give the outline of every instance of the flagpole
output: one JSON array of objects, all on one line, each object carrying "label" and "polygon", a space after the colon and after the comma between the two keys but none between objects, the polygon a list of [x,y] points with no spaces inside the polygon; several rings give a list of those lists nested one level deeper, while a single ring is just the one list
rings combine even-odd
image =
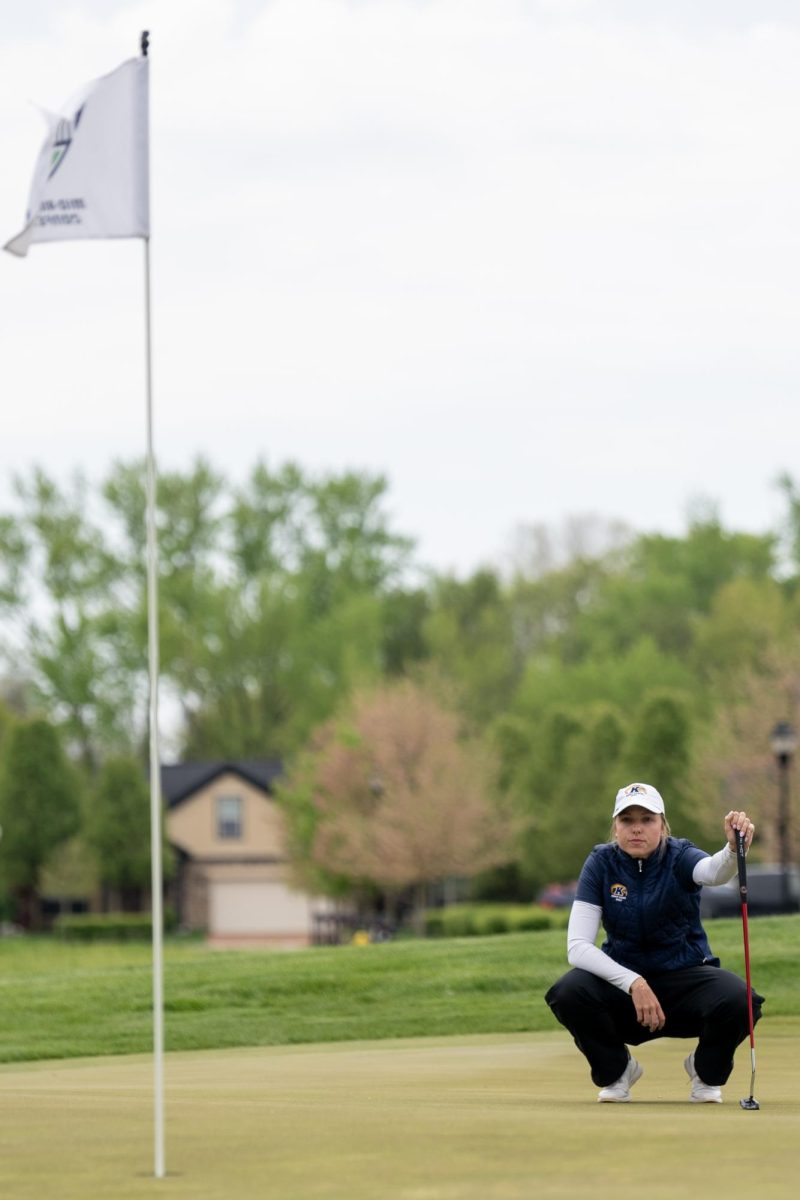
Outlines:
[{"label": "flagpole", "polygon": [[80,109],[49,120],[49,131],[39,153],[30,194],[26,224],[2,249],[25,258],[31,243],[95,238],[142,237],[144,242],[146,369],[146,593],[148,636],[149,733],[151,846],[152,977],[155,1117],[155,1176],[164,1177],[163,1028],[163,901],[161,769],[159,745],[158,556],[156,521],[156,479],[153,427],[149,185],[149,32],[141,33],[141,58],[131,59],[85,88]]},{"label": "flagpole", "polygon": [[[152,352],[150,233],[143,238],[144,254],[146,368],[146,435],[147,441],[146,476],[147,586],[149,705],[149,730],[151,825],[152,961],[154,1086],[154,1173],[157,1178],[165,1177],[164,1120],[164,1077],[163,966],[163,899],[161,782],[159,728],[158,546],[156,522],[156,477],[153,425]],[[149,32],[141,35],[141,56],[148,57]]]}]

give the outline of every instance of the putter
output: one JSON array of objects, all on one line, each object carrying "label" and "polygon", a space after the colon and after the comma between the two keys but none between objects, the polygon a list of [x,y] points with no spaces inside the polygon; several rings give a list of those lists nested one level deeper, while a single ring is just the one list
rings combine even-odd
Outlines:
[{"label": "putter", "polygon": [[745,967],[751,1055],[751,1080],[749,1097],[740,1101],[741,1108],[748,1110],[758,1110],[760,1106],[754,1095],[755,1071],[755,1052],[752,990],[750,970],[746,867],[745,839],[743,834],[737,829],[736,834],[738,875],[742,917]]}]

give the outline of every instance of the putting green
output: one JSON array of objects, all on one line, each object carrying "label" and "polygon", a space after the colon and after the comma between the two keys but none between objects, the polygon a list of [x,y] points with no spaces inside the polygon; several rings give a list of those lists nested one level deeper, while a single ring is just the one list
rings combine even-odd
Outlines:
[{"label": "putting green", "polygon": [[749,1046],[744,1043],[723,1106],[691,1106],[682,1061],[690,1043],[659,1041],[636,1052],[646,1069],[629,1105],[598,1105],[582,1060],[563,1033],[395,1041],[170,1054],[166,1060],[166,1179],[152,1178],[152,1066],[147,1057],[91,1059],[0,1067],[0,1194],[4,1200],[130,1200],[159,1195],[176,1200],[434,1200],[612,1200],[629,1194],[659,1200],[706,1192],[733,1200],[782,1200],[796,1194],[800,1163],[798,1079],[800,1032],[797,1021],[759,1027],[757,1096],[761,1112],[743,1112],[737,1102],[750,1091]]}]

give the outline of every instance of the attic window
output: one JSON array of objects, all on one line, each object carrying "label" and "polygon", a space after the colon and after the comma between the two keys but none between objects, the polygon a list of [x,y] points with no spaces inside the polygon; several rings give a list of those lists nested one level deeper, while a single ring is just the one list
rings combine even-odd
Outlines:
[{"label": "attic window", "polygon": [[237,795],[223,795],[216,798],[216,827],[218,839],[240,839],[242,835],[242,798]]}]

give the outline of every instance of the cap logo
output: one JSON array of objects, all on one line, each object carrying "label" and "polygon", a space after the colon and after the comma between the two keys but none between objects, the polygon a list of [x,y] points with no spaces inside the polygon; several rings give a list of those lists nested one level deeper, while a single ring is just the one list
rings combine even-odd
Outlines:
[{"label": "cap logo", "polygon": [[618,902],[621,902],[627,899],[628,893],[628,889],[624,884],[618,883],[613,883],[610,888],[610,894],[613,899]]},{"label": "cap logo", "polygon": [[635,795],[641,795],[645,794],[645,789],[642,785],[634,784],[625,789],[624,793],[626,796]]}]

